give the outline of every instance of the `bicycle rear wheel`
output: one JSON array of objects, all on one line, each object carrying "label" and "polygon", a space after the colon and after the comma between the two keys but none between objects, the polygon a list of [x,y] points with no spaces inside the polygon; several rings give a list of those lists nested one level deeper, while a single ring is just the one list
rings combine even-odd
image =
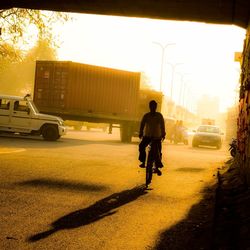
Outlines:
[{"label": "bicycle rear wheel", "polygon": [[151,183],[153,171],[152,170],[152,163],[148,162],[146,168],[146,186],[147,188],[150,183]]}]

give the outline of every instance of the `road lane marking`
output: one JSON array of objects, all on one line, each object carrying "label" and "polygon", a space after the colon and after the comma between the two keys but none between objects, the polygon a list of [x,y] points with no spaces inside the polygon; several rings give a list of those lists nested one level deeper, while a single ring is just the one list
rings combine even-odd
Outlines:
[{"label": "road lane marking", "polygon": [[17,153],[22,152],[27,150],[23,148],[19,149],[15,149],[5,148],[0,148],[0,154],[4,154]]}]

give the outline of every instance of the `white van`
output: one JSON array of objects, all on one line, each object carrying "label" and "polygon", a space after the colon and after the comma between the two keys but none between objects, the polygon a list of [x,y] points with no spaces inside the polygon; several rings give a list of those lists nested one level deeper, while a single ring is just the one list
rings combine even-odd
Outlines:
[{"label": "white van", "polygon": [[60,117],[44,114],[39,113],[29,94],[24,97],[3,95],[0,95],[0,132],[17,133],[23,134],[42,135],[45,140],[54,141],[58,139],[63,135],[66,134],[66,127],[64,126],[64,122]]}]

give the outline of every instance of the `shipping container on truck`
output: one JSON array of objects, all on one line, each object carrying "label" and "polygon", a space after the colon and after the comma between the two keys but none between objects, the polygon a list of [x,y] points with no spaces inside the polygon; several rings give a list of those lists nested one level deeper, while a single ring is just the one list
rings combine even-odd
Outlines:
[{"label": "shipping container on truck", "polygon": [[58,115],[65,120],[71,120],[92,122],[99,123],[109,123],[111,128],[113,124],[119,125],[121,133],[121,141],[126,142],[130,142],[132,137],[138,129],[138,124],[145,109],[141,104],[145,95],[140,91],[141,72],[132,72],[104,67],[66,61],[37,61],[36,65],[34,93],[34,101],[40,111],[51,114]]}]

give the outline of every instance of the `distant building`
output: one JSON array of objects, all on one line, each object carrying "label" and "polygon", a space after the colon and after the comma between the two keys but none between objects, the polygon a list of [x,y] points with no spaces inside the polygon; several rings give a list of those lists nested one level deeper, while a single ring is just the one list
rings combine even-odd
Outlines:
[{"label": "distant building", "polygon": [[217,97],[211,97],[207,95],[204,95],[198,100],[197,105],[197,115],[202,119],[212,119],[216,120],[219,114],[219,98]]}]

